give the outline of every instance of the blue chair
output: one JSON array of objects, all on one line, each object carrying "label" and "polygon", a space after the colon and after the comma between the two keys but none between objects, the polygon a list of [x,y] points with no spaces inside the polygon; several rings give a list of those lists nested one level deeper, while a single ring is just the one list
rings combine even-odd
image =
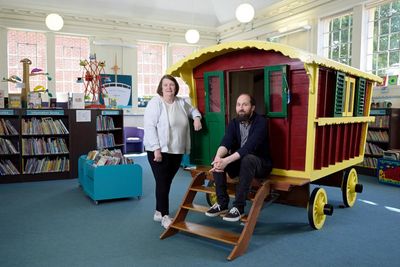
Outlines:
[{"label": "blue chair", "polygon": [[125,150],[125,154],[128,153],[142,153],[144,150],[143,140],[144,134],[144,129],[141,127],[124,127],[124,132]]}]

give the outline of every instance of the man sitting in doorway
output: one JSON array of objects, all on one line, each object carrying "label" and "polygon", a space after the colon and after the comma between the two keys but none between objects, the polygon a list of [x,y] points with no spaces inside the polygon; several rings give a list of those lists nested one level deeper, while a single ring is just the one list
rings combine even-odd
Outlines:
[{"label": "man sitting in doorway", "polygon": [[[210,217],[215,217],[221,214],[225,213],[223,220],[234,222],[239,220],[243,216],[246,199],[253,178],[265,178],[271,171],[272,167],[269,150],[267,126],[265,118],[255,112],[255,100],[250,94],[241,94],[238,98],[236,104],[236,109],[237,117],[231,120],[228,126],[227,132],[223,138],[212,163],[213,167],[210,171],[212,172],[216,187],[217,201],[205,214]],[[233,206],[228,213],[229,196],[227,192],[227,183],[226,172],[231,177],[239,176],[239,182],[236,186],[236,194]]]}]

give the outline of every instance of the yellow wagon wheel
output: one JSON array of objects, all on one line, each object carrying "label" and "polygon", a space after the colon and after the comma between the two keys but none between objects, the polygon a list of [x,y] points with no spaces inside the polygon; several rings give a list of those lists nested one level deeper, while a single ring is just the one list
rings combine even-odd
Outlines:
[{"label": "yellow wagon wheel", "polygon": [[348,207],[352,207],[356,201],[357,193],[361,193],[363,189],[363,188],[362,184],[358,184],[358,176],[356,171],[353,167],[350,171],[346,172],[343,178],[341,187],[343,200],[345,206]]},{"label": "yellow wagon wheel", "polygon": [[[217,197],[216,193],[207,193],[206,196],[207,203],[211,206],[213,206],[216,202],[217,204]],[[214,188],[215,191],[215,185],[214,181],[210,181],[209,179],[207,186],[208,187]]]},{"label": "yellow wagon wheel", "polygon": [[312,193],[309,200],[308,209],[308,218],[310,226],[315,229],[318,230],[322,228],[324,224],[326,217],[326,215],[332,215],[333,211],[333,206],[329,204],[327,204],[327,196],[326,191],[322,188],[315,188]]}]

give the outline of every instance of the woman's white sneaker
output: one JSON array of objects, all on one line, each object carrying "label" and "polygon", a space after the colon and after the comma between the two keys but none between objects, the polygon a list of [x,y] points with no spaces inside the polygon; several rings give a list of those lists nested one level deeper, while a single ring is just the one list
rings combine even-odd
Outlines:
[{"label": "woman's white sneaker", "polygon": [[161,222],[162,220],[162,216],[161,212],[160,212],[156,210],[155,209],[154,217],[153,215],[153,220],[157,222]]},{"label": "woman's white sneaker", "polygon": [[171,218],[167,215],[165,215],[162,217],[161,224],[165,229],[167,229],[172,222]]}]

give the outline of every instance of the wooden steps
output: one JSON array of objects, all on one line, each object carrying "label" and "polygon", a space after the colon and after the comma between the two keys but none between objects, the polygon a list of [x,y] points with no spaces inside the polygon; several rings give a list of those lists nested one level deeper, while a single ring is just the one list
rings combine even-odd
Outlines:
[{"label": "wooden steps", "polygon": [[180,221],[182,222],[175,223],[170,227],[189,233],[204,237],[225,243],[232,245],[237,245],[240,235],[236,233],[223,230],[215,228],[194,223],[185,221]]},{"label": "wooden steps", "polygon": [[[164,231],[160,237],[162,240],[181,231],[222,242],[234,246],[230,254],[227,258],[228,260],[232,260],[241,255],[244,254],[247,249],[257,221],[258,216],[266,198],[270,192],[270,180],[263,181],[252,199],[253,202],[250,209],[249,213],[243,217],[241,221],[244,225],[241,233],[235,233],[224,230],[186,221],[186,217],[189,211],[205,213],[210,208],[204,206],[192,203],[198,192],[215,194],[214,188],[204,186],[204,182],[208,177],[206,172],[200,172],[194,177],[175,217],[169,228]],[[229,196],[234,196],[235,195],[234,191],[228,189]]]}]

